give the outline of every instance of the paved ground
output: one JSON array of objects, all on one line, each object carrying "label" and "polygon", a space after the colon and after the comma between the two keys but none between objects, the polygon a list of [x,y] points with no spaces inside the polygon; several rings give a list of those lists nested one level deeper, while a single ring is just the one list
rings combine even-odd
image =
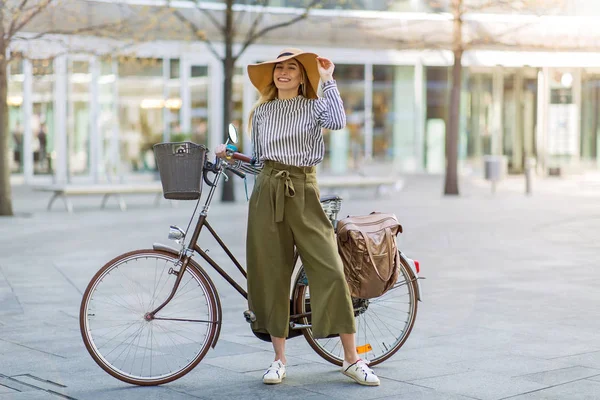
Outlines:
[{"label": "paved ground", "polygon": [[[166,235],[169,224],[186,225],[193,205],[189,202],[172,209],[166,202],[158,209],[152,208],[152,196],[129,197],[129,211],[98,210],[99,198],[75,199],[76,214],[70,215],[59,208],[46,213],[47,196],[15,187],[16,218],[0,218],[0,399],[213,399],[334,399],[339,398],[388,399],[600,399],[600,321],[597,317],[600,279],[598,256],[600,248],[600,187],[594,179],[536,181],[533,196],[524,196],[522,179],[516,177],[500,185],[494,196],[484,181],[465,182],[459,198],[442,198],[439,177],[408,177],[402,193],[375,201],[371,192],[354,194],[344,203],[343,214],[367,213],[373,210],[395,211],[406,230],[398,243],[407,254],[422,261],[424,300],[420,305],[415,328],[406,345],[390,360],[375,368],[383,383],[377,388],[360,387],[338,372],[337,368],[318,358],[301,337],[288,342],[290,368],[284,384],[274,387],[261,384],[261,374],[271,360],[270,345],[254,339],[240,314],[246,308],[243,299],[217,276],[213,276],[224,302],[224,324],[220,342],[201,364],[184,378],[161,387],[145,388],[127,385],[107,375],[91,360],[80,339],[77,311],[83,290],[92,275],[104,262],[124,251],[151,246],[153,242],[168,242]],[[243,201],[232,205],[215,204],[210,215],[214,226],[231,245],[233,252],[243,260],[246,206]]]}]

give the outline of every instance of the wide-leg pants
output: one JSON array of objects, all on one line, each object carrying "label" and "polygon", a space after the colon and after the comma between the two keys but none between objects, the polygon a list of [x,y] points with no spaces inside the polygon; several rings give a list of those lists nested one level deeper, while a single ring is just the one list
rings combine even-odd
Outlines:
[{"label": "wide-leg pants", "polygon": [[305,268],[310,287],[313,335],[319,338],[334,334],[356,332],[352,304],[332,226],[321,206],[314,167],[298,167],[267,161],[256,181],[249,204],[249,213],[247,233],[247,252],[248,298],[249,308],[257,317],[252,326],[253,331],[269,334],[276,337],[287,337],[289,328],[290,296],[290,284],[294,266],[294,247],[296,247]]}]

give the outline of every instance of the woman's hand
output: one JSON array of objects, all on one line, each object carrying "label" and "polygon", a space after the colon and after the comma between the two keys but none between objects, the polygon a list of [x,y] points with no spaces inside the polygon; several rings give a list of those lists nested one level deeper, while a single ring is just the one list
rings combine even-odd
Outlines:
[{"label": "woman's hand", "polygon": [[322,82],[326,82],[333,79],[333,74],[335,66],[332,61],[326,58],[321,57],[317,57],[316,60],[318,69]]},{"label": "woman's hand", "polygon": [[227,155],[226,152],[226,144],[221,144],[217,145],[214,151],[217,157],[222,158],[220,159],[225,159]]}]

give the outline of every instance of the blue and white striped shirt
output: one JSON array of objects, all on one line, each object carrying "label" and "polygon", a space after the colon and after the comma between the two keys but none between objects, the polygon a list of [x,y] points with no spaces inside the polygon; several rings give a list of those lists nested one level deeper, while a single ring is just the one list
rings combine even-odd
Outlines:
[{"label": "blue and white striped shirt", "polygon": [[252,132],[251,137],[253,149],[252,157],[255,165],[238,162],[235,167],[243,171],[256,175],[263,167],[265,161],[270,160],[293,166],[314,166],[320,163],[323,159],[325,151],[322,129],[339,130],[346,126],[346,118],[342,100],[335,81],[331,80],[323,83],[323,97],[316,99],[308,99],[300,95],[291,99],[276,99],[262,104],[256,108],[252,120]]}]

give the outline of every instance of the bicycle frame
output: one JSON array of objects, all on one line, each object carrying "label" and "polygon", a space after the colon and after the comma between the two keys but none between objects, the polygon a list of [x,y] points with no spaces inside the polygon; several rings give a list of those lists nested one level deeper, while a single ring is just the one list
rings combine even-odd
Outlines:
[{"label": "bicycle frame", "polygon": [[[194,252],[198,254],[212,267],[241,295],[246,299],[248,298],[248,293],[202,249],[200,247],[197,242],[203,228],[205,227],[245,278],[247,278],[247,273],[240,263],[207,220],[208,211],[216,190],[218,181],[224,172],[223,161],[217,158],[217,162],[214,164],[216,173],[214,180],[209,183],[210,190],[190,240],[187,247],[183,246],[181,253],[181,267],[179,271],[174,271],[177,277],[172,290],[170,294],[165,301],[152,311],[146,314],[145,319],[150,320],[155,319],[155,315],[167,305],[174,297],[189,262]],[[290,321],[310,316],[310,312],[308,313],[290,315]],[[304,326],[303,324],[303,328],[310,327],[310,325]]]}]

